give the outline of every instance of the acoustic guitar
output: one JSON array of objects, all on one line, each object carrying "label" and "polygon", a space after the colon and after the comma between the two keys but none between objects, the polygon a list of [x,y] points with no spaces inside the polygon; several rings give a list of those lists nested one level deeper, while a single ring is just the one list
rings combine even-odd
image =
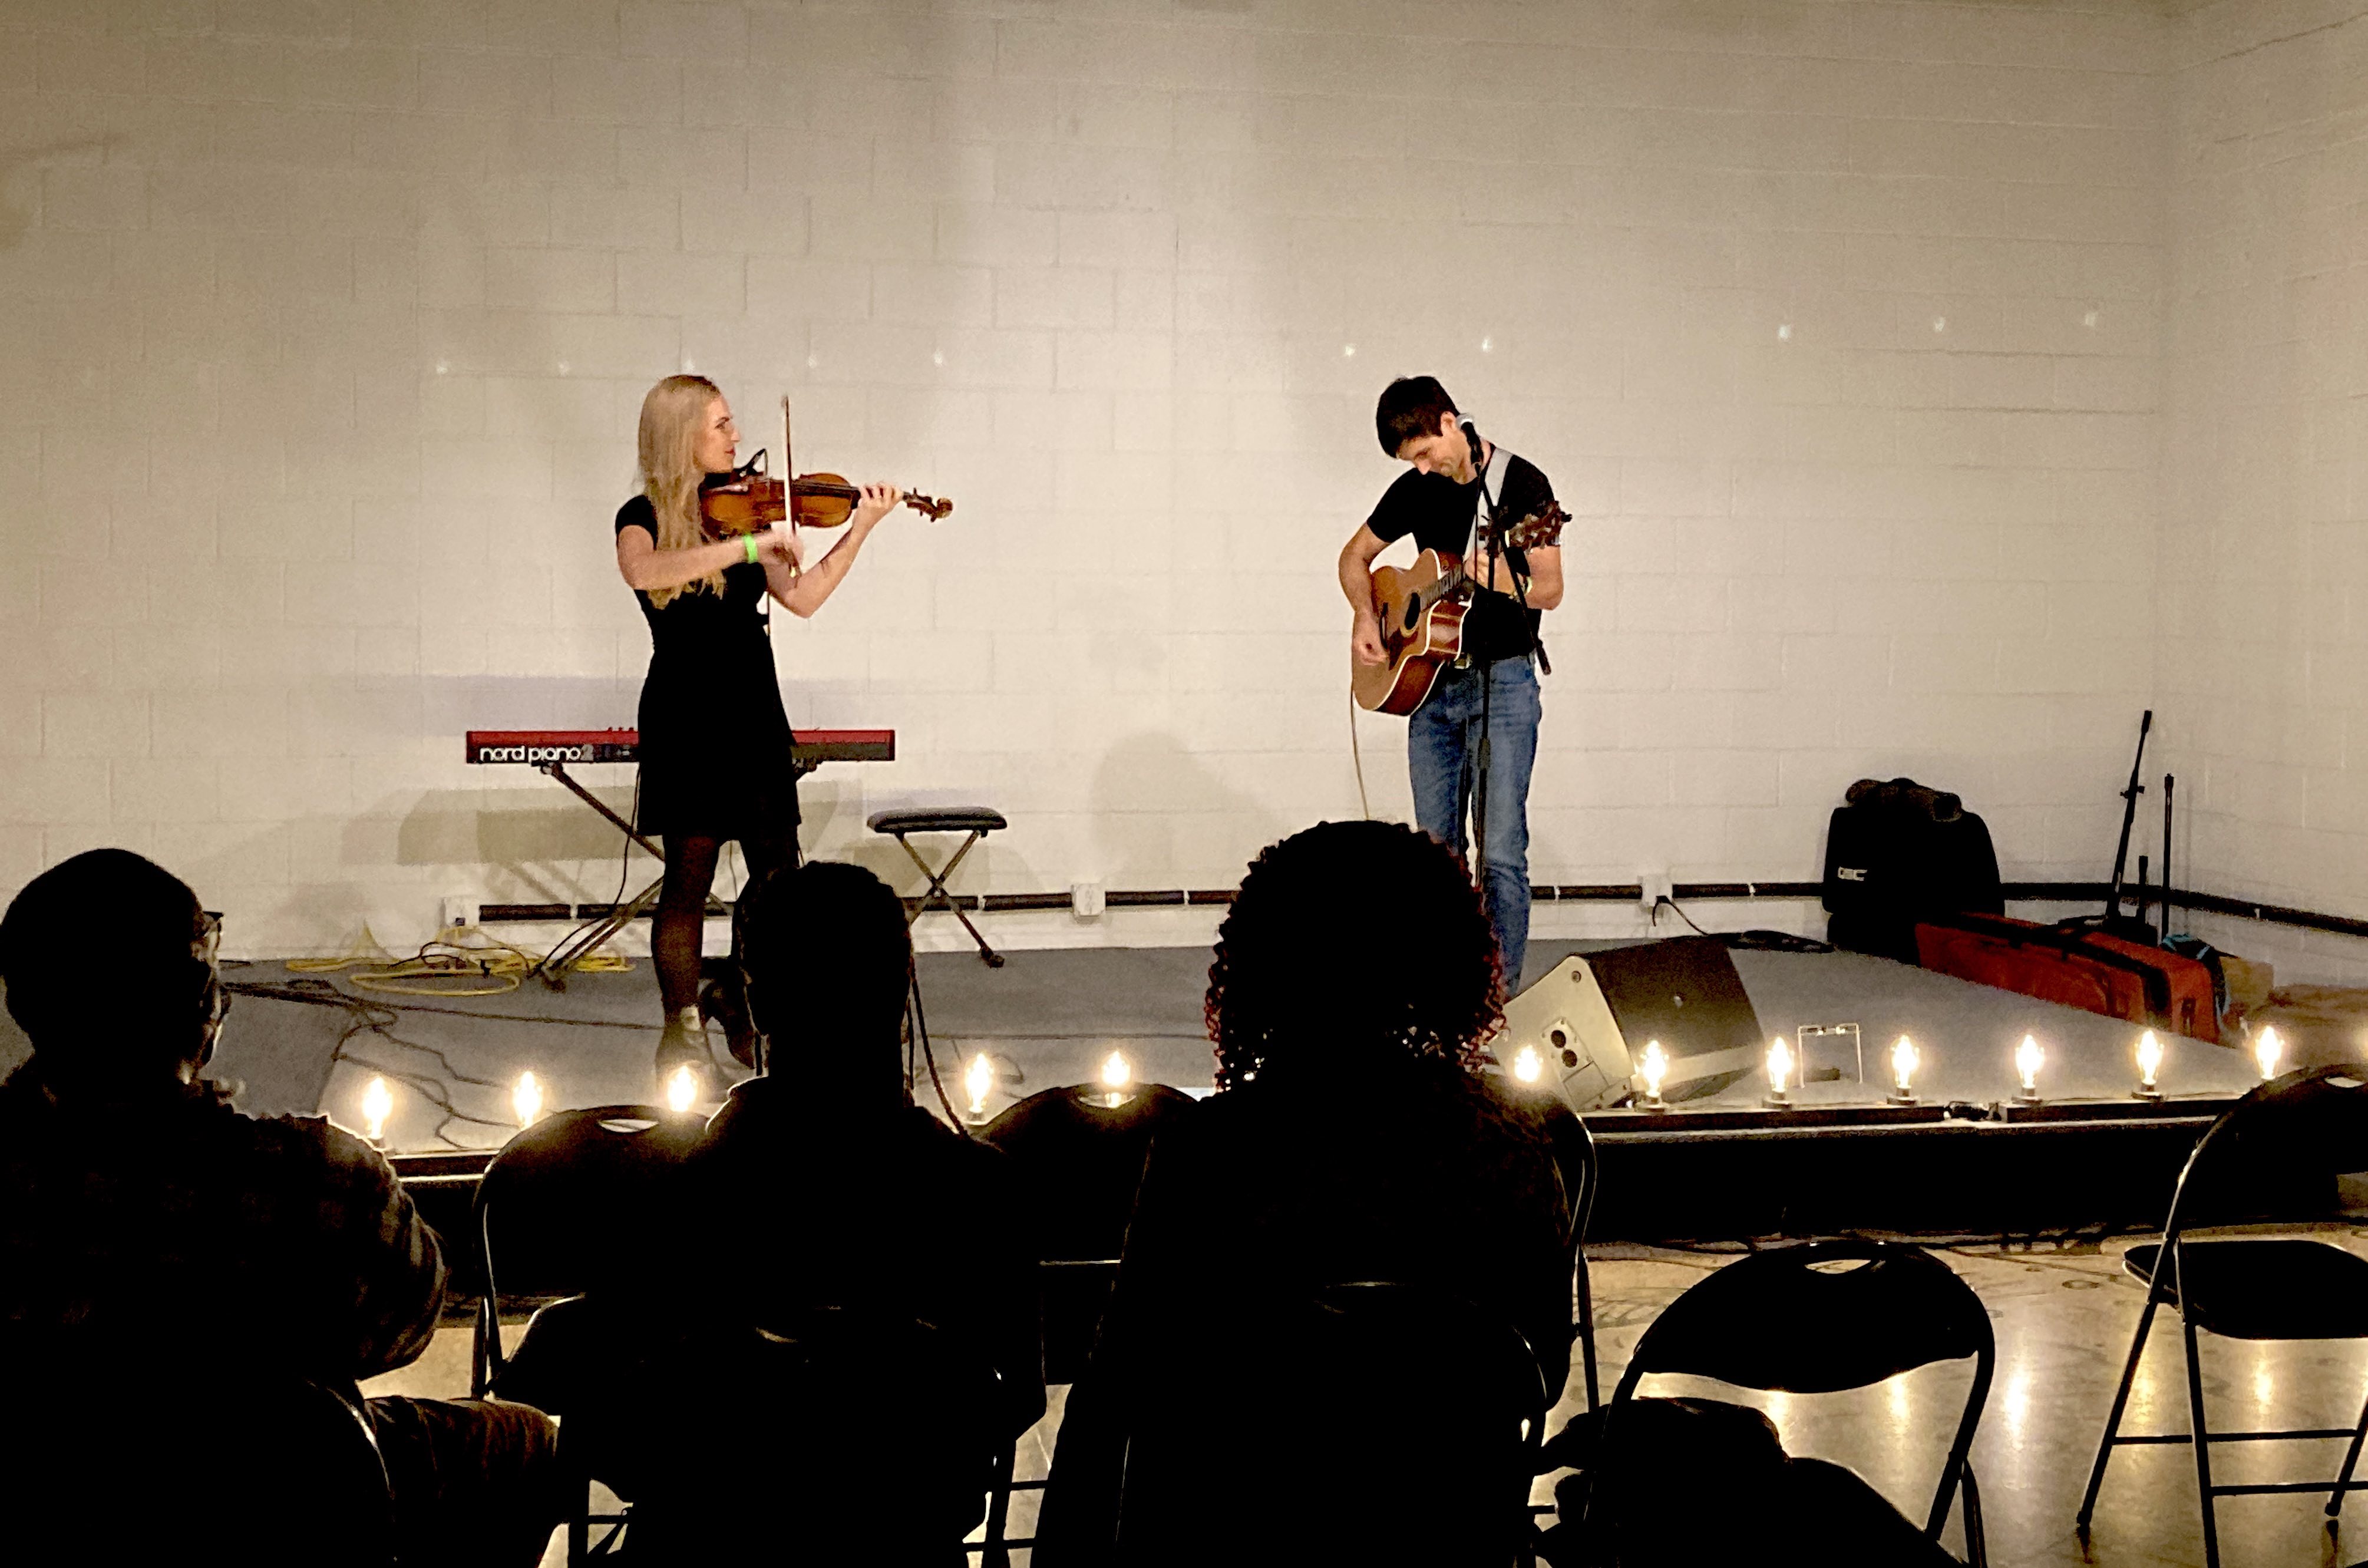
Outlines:
[{"label": "acoustic guitar", "polygon": [[[1372,593],[1387,662],[1378,665],[1352,663],[1352,688],[1356,701],[1366,710],[1408,716],[1427,699],[1442,669],[1460,655],[1463,620],[1475,583],[1454,554],[1425,549],[1408,569],[1383,566],[1372,572]],[[1551,547],[1558,542],[1567,517],[1557,503],[1504,531],[1501,548],[1511,551]]]}]

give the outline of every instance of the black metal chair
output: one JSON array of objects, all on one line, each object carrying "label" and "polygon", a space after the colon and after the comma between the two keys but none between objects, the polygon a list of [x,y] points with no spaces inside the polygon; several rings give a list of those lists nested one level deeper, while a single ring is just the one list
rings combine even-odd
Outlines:
[{"label": "black metal chair", "polygon": [[[551,1392],[552,1382],[519,1387],[504,1340],[501,1315],[504,1298],[583,1297],[603,1289],[632,1295],[648,1288],[652,1257],[633,1242],[666,1233],[675,1178],[704,1130],[703,1120],[649,1107],[620,1105],[553,1113],[518,1133],[495,1155],[480,1178],[472,1213],[485,1288],[474,1325],[472,1386],[474,1396],[510,1394],[563,1416],[560,1460],[585,1499],[568,1522],[570,1562],[606,1553],[615,1545],[627,1516],[590,1513],[589,1488],[599,1458],[587,1438],[587,1423],[568,1420],[567,1396]],[[593,1525],[611,1527],[596,1548],[589,1540]],[[590,1362],[602,1354],[589,1346],[580,1359]]]},{"label": "black metal chair", "polygon": [[799,1562],[938,1562],[978,1518],[995,1483],[999,1376],[992,1364],[930,1323],[858,1310],[821,1308],[740,1336],[723,1371],[672,1399],[670,1437],[634,1511],[634,1551],[662,1562],[730,1562],[777,1560],[793,1539]]},{"label": "black metal chair", "polygon": [[1599,1182],[1599,1164],[1594,1141],[1583,1119],[1562,1108],[1558,1107],[1547,1128],[1573,1221],[1569,1244],[1573,1282],[1574,1306],[1573,1335],[1580,1349],[1587,1409],[1594,1411],[1600,1404],[1599,1369],[1588,1263],[1584,1246]]},{"label": "black metal chair", "polygon": [[[2299,1070],[2258,1086],[2217,1119],[2196,1144],[2174,1190],[2161,1242],[2129,1248],[2123,1267],[2148,1285],[2146,1296],[2076,1523],[2086,1538],[2113,1449],[2133,1444],[2192,1445],[2196,1464],[2207,1566],[2219,1563],[2214,1504],[2222,1495],[2327,1492],[2326,1514],[2338,1516],[2346,1492],[2368,1488],[2352,1478],[2368,1429],[2368,1405],[2355,1427],[2214,1433],[2205,1421],[2198,1331],[2242,1340],[2368,1339],[2368,1259],[2326,1242],[2299,1237],[2198,1239],[2191,1231],[2241,1222],[2335,1217],[2335,1176],[2368,1170],[2368,1065],[2342,1064]],[[2120,1426],[2156,1312],[2166,1305],[2180,1317],[2192,1426],[2187,1434],[2122,1435]],[[2211,1446],[2216,1442],[2349,1438],[2343,1463],[2335,1481],[2227,1484],[2211,1479]]]},{"label": "black metal chair", "polygon": [[1381,1561],[1447,1565],[1508,1565],[1526,1557],[1532,1532],[1528,1499],[1550,1398],[1531,1345],[1517,1329],[1466,1301],[1429,1288],[1392,1281],[1346,1281],[1298,1301],[1248,1305],[1212,1328],[1208,1362],[1166,1381],[1133,1428],[1118,1501],[1118,1550],[1124,1560],[1154,1563],[1235,1561]]},{"label": "black metal chair", "polygon": [[[871,831],[893,835],[928,879],[928,888],[908,913],[908,926],[933,909],[953,914],[977,944],[983,960],[991,967],[1002,967],[1006,960],[977,929],[947,885],[971,849],[990,832],[1007,829],[1008,821],[998,812],[982,806],[893,810],[872,813],[866,821]],[[910,835],[918,833],[964,833],[968,835],[941,869],[931,867],[910,842]]]},{"label": "black metal chair", "polygon": [[12,1562],[97,1563],[222,1561],[276,1568],[393,1568],[395,1551],[393,1501],[370,1415],[357,1396],[327,1384],[246,1367],[193,1373],[186,1357],[142,1356],[134,1361],[53,1354],[34,1364],[0,1351],[0,1370],[18,1418],[0,1430],[0,1506],[17,1527]]},{"label": "black metal chair", "polygon": [[[1047,1383],[1072,1383],[1086,1367],[1114,1282],[1128,1224],[1151,1147],[1156,1139],[1193,1113],[1198,1102],[1167,1085],[1140,1084],[1116,1107],[1109,1106],[1099,1084],[1049,1088],[1008,1107],[980,1131],[979,1137],[1009,1155],[1019,1172],[1040,1248]],[[1005,1539],[1010,1493],[1043,1490],[1043,1478],[1016,1479],[1017,1453],[1004,1458],[985,1540],[973,1546],[983,1554],[982,1568],[1003,1568],[1010,1548],[1032,1545],[1030,1538]]]},{"label": "black metal chair", "polygon": [[1979,1494],[1968,1456],[1993,1376],[1996,1352],[1990,1320],[1977,1295],[1943,1263],[1917,1247],[1877,1242],[1838,1239],[1755,1252],[1704,1278],[1665,1309],[1642,1336],[1612,1395],[1605,1440],[1617,1445],[1621,1413],[1648,1374],[1686,1374],[1756,1390],[1818,1393],[1859,1389],[1936,1362],[1973,1358],[1975,1374],[1922,1529],[1937,1544],[1961,1488],[1967,1562],[1987,1562]]}]

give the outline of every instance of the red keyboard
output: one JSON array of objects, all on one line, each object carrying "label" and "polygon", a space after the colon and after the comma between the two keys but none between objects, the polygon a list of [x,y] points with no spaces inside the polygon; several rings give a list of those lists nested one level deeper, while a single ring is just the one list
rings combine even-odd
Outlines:
[{"label": "red keyboard", "polygon": [[[586,730],[471,731],[465,734],[466,760],[472,764],[546,766],[552,764],[632,763],[638,759],[638,731],[633,729]],[[793,756],[802,768],[825,762],[894,761],[895,732],[886,729],[793,731]]]}]

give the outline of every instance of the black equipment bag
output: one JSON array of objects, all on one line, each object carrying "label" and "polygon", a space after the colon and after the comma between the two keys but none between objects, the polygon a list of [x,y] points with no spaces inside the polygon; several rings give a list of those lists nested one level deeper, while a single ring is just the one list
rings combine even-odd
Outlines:
[{"label": "black equipment bag", "polygon": [[1845,803],[1830,815],[1821,899],[1829,917],[1827,938],[1836,948],[1918,963],[1918,922],[1965,912],[2002,915],[2004,903],[1996,855],[1987,826],[1978,815],[1964,811],[1960,797],[1902,778],[1885,781],[1861,779],[1847,791]]}]

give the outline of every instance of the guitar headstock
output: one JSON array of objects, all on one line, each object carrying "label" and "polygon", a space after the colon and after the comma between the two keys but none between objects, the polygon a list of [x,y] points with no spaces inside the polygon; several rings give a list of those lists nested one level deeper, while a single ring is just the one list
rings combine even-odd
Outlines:
[{"label": "guitar headstock", "polygon": [[1556,546],[1569,518],[1558,501],[1549,500],[1544,508],[1504,530],[1501,542],[1504,549],[1524,551]]}]

